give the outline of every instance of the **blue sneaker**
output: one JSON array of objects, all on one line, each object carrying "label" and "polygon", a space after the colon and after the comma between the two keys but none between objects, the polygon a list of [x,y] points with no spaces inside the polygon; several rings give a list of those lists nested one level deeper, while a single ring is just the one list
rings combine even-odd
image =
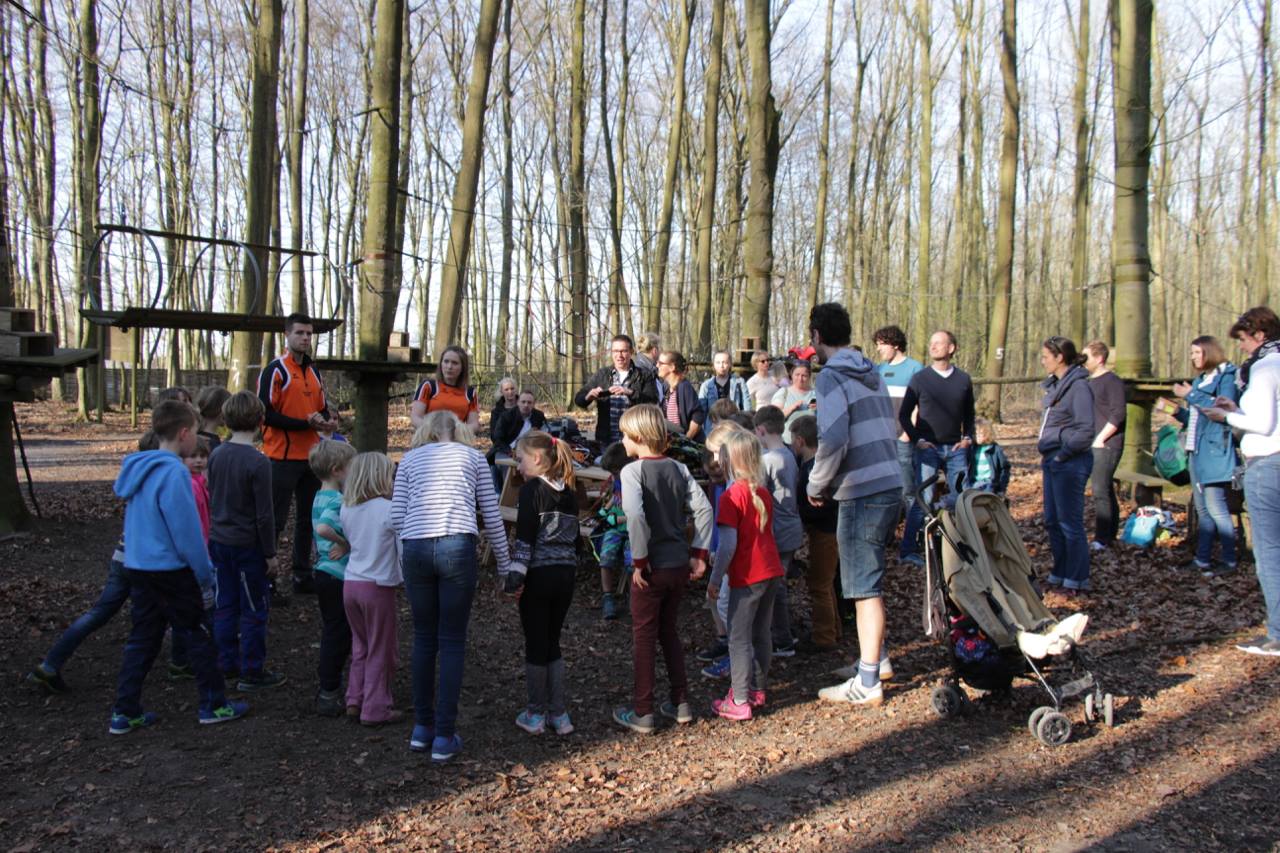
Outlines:
[{"label": "blue sneaker", "polygon": [[110,721],[109,734],[114,735],[125,735],[139,729],[148,727],[158,722],[158,716],[152,712],[144,712],[136,717],[129,717],[123,714],[113,713]]},{"label": "blue sneaker", "polygon": [[710,679],[721,680],[728,678],[730,673],[730,659],[727,654],[705,667],[701,669],[701,674],[705,677]]},{"label": "blue sneaker", "polygon": [[241,718],[249,711],[248,703],[243,701],[228,701],[220,707],[209,710],[201,709],[198,716],[200,724],[215,724],[233,721]]},{"label": "blue sneaker", "polygon": [[433,739],[431,749],[431,760],[442,763],[448,761],[461,752],[462,748],[462,739],[456,733],[450,737],[437,736]]},{"label": "blue sneaker", "polygon": [[516,718],[515,723],[519,728],[532,735],[539,735],[544,733],[546,728],[546,717],[542,714],[531,713],[527,710],[523,710]]},{"label": "blue sneaker", "polygon": [[431,747],[434,736],[434,730],[432,726],[419,725],[415,725],[412,732],[409,744],[409,750],[416,752],[427,752]]},{"label": "blue sneaker", "polygon": [[910,553],[900,557],[900,562],[919,568],[925,568],[925,561],[923,556],[917,553]]}]

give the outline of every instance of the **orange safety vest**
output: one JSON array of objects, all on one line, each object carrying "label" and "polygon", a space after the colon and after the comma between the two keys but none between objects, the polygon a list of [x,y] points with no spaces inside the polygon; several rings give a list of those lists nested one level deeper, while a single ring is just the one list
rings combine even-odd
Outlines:
[{"label": "orange safety vest", "polygon": [[[322,380],[310,357],[304,356],[300,365],[289,353],[285,353],[272,361],[260,374],[257,394],[269,411],[284,417],[304,422],[314,413],[327,411],[327,401]],[[263,429],[263,451],[269,458],[283,460],[307,460],[310,449],[321,440],[316,431],[309,427],[291,428],[270,425],[270,415]]]}]

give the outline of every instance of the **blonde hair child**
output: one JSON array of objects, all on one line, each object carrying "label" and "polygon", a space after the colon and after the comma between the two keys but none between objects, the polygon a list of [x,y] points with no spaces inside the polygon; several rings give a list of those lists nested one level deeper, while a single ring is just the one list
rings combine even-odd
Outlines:
[{"label": "blonde hair child", "polygon": [[717,599],[722,578],[728,578],[728,640],[731,686],[725,698],[712,701],[713,710],[724,719],[743,721],[752,719],[754,709],[765,704],[766,680],[772,656],[773,603],[784,575],[769,517],[771,496],[762,485],[761,444],[755,435],[744,430],[727,432],[719,449],[720,463],[731,483],[720,499],[717,520],[719,544],[707,595]]},{"label": "blonde hair child", "polygon": [[340,521],[350,548],[343,587],[343,602],[352,637],[351,661],[346,701],[348,717],[358,717],[363,725],[376,726],[402,721],[404,714],[393,707],[391,685],[397,661],[396,589],[402,582],[399,539],[391,521],[391,498],[394,481],[394,464],[382,453],[368,452],[356,455],[349,465],[344,490]]},{"label": "blonde hair child", "polygon": [[565,667],[559,639],[574,593],[579,535],[578,502],[574,483],[573,458],[567,444],[541,431],[530,431],[515,444],[515,457],[525,482],[519,489],[511,571],[506,574],[504,588],[519,595],[518,607],[525,640],[527,703],[515,720],[517,726],[530,734],[540,735],[549,727],[558,735],[567,735],[573,731],[565,699]]}]

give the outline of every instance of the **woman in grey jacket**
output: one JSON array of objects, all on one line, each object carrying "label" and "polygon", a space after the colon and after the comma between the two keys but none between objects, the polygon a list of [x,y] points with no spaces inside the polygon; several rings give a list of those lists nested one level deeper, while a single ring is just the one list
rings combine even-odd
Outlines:
[{"label": "woman in grey jacket", "polygon": [[1044,522],[1053,556],[1053,568],[1047,581],[1072,596],[1089,589],[1089,544],[1084,525],[1084,491],[1092,470],[1091,448],[1094,422],[1093,399],[1083,361],[1073,342],[1065,337],[1053,336],[1042,342],[1041,365],[1051,374],[1042,386],[1045,391],[1043,402],[1044,410],[1038,443],[1041,454],[1044,496]]}]

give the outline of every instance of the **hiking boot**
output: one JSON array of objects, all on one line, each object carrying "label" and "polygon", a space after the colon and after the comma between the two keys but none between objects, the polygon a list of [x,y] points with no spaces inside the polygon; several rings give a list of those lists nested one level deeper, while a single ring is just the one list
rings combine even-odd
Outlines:
[{"label": "hiking boot", "polygon": [[247,703],[242,701],[228,701],[220,707],[210,710],[201,709],[198,716],[200,724],[217,724],[237,720],[247,714],[249,707]]},{"label": "hiking boot", "polygon": [[618,619],[619,613],[618,603],[616,594],[611,593],[605,593],[602,597],[601,613],[602,619],[610,621]]},{"label": "hiking boot", "polygon": [[674,721],[679,724],[688,724],[694,722],[694,716],[691,707],[688,702],[682,702],[677,705],[668,701],[662,703],[659,709],[660,713],[665,717]]},{"label": "hiking boot", "polygon": [[571,734],[575,729],[570,718],[569,714],[567,712],[557,715],[552,715],[547,718],[547,724],[558,736],[565,736]]},{"label": "hiking boot", "polygon": [[344,712],[344,698],[340,690],[329,691],[319,690],[315,702],[317,714],[324,717],[334,718],[342,716]]},{"label": "hiking boot", "polygon": [[282,673],[264,670],[256,674],[246,674],[241,676],[237,683],[237,690],[244,692],[254,692],[277,687],[286,683],[287,677]]},{"label": "hiking boot", "polygon": [[168,665],[167,678],[172,681],[177,681],[192,680],[196,677],[194,671],[190,665],[171,663]]},{"label": "hiking boot", "polygon": [[1272,640],[1265,635],[1261,635],[1248,641],[1236,645],[1236,649],[1249,654],[1264,656],[1280,656],[1280,641]]},{"label": "hiking boot", "polygon": [[702,668],[701,673],[706,678],[717,680],[721,680],[727,678],[730,672],[730,659],[727,654],[707,666]]},{"label": "hiking boot", "polygon": [[26,675],[25,680],[29,683],[50,694],[64,694],[69,692],[69,688],[58,672],[47,669],[43,663],[38,665]]},{"label": "hiking boot", "polygon": [[652,734],[656,731],[653,714],[639,715],[632,708],[619,708],[614,710],[612,717],[616,723],[635,732],[643,734]]},{"label": "hiking boot", "polygon": [[109,735],[125,735],[139,729],[151,726],[158,722],[158,716],[152,712],[144,712],[136,717],[129,717],[123,714],[113,713],[110,720]]},{"label": "hiking boot", "polygon": [[443,763],[450,760],[461,752],[463,743],[461,737],[455,733],[451,737],[438,736],[433,739],[431,749],[431,759],[436,762]]},{"label": "hiking boot", "polygon": [[748,721],[752,719],[752,708],[749,702],[740,704],[734,700],[732,688],[730,688],[725,698],[712,700],[712,709],[719,716],[730,721]]},{"label": "hiking boot", "polygon": [[842,683],[821,689],[818,695],[821,700],[825,701],[851,704],[861,706],[873,707],[881,705],[883,701],[883,695],[882,686],[878,683],[873,687],[868,688],[862,685],[860,678],[855,676]]},{"label": "hiking boot", "polygon": [[728,654],[728,646],[725,637],[719,637],[711,645],[698,651],[696,655],[697,660],[706,663],[713,662],[722,657]]},{"label": "hiking boot", "polygon": [[546,728],[546,717],[542,714],[531,713],[526,709],[519,714],[515,720],[515,723],[519,728],[532,735],[540,735],[544,733]]}]

